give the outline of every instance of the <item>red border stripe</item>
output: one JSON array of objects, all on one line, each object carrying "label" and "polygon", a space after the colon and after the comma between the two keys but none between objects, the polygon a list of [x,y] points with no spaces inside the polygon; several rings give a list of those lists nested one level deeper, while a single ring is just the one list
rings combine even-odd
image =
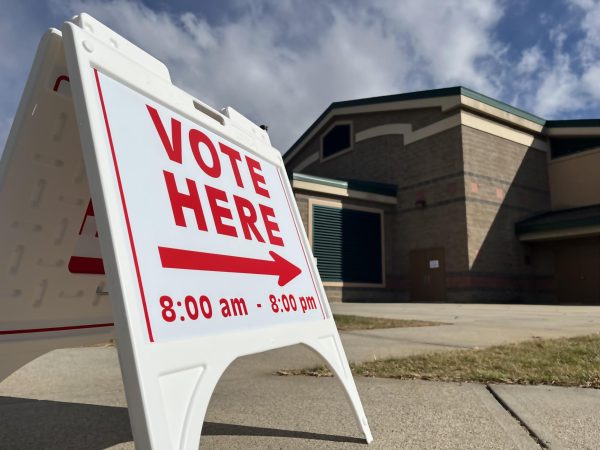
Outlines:
[{"label": "red border stripe", "polygon": [[279,168],[275,166],[277,174],[278,174],[282,188],[292,219],[301,248],[303,252],[305,261],[309,272],[315,293],[319,301],[319,305],[323,318],[326,319],[318,289],[317,289],[313,273],[306,253],[302,242],[294,214],[288,197],[287,192],[283,183]]},{"label": "red border stripe", "polygon": [[110,327],[114,326],[114,323],[104,323],[100,324],[93,324],[70,326],[55,327],[45,328],[23,329],[13,330],[0,330],[0,335],[7,335],[22,334],[31,333],[52,332],[65,331],[85,329],[89,329],[105,327]]},{"label": "red border stripe", "polygon": [[98,70],[94,68],[94,72],[100,100],[104,119],[109,142],[121,199],[129,238],[139,287],[141,296],[147,329],[150,342],[154,342],[144,291],[142,282],[141,275],[130,222],[127,208],[121,179],[116,155],[106,110],[98,73]]}]

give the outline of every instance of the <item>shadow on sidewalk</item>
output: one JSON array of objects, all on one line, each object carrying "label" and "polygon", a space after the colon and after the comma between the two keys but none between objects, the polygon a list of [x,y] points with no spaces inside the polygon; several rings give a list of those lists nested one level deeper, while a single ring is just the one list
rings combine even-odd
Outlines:
[{"label": "shadow on sidewalk", "polygon": [[[62,402],[0,396],[0,447],[5,450],[29,448],[34,449],[75,449],[98,450],[133,440],[127,408],[86,404]],[[205,422],[202,435],[207,436],[251,436],[282,437],[337,442],[364,443],[364,439],[359,438],[307,432],[211,422]]]},{"label": "shadow on sidewalk", "polygon": [[326,434],[269,428],[219,423],[209,422],[205,422],[202,434],[205,436],[251,436],[274,437],[294,438],[312,440],[339,442],[344,442],[365,444],[365,439],[353,437],[332,435]]}]

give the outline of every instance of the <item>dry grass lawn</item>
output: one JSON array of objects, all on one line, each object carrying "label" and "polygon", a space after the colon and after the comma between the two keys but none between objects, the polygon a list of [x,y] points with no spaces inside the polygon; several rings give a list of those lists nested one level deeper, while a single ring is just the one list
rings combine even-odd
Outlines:
[{"label": "dry grass lawn", "polygon": [[339,331],[368,330],[374,329],[391,328],[416,327],[421,327],[441,325],[445,325],[445,323],[437,322],[414,320],[408,320],[381,318],[377,318],[349,315],[344,315],[334,314],[334,320]]},{"label": "dry grass lawn", "polygon": [[[480,349],[459,350],[419,355],[396,359],[378,360],[352,365],[353,374],[360,376],[405,379],[418,379],[442,381],[523,384],[540,384],[600,388],[600,333],[592,335],[570,338],[525,341],[521,343],[497,346]],[[331,376],[329,370],[325,366],[307,370],[282,371],[282,373],[311,375],[316,376]]]}]

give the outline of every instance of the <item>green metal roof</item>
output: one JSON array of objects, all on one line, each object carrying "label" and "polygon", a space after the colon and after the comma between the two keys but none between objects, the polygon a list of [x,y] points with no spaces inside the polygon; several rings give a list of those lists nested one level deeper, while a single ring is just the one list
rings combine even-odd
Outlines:
[{"label": "green metal roof", "polygon": [[588,226],[600,225],[600,205],[593,205],[591,206],[555,211],[548,212],[525,219],[515,224],[515,230],[517,235],[533,232],[548,231],[557,231]]},{"label": "green metal roof", "polygon": [[504,111],[525,119],[529,120],[540,125],[545,125],[546,120],[521,109],[514,107],[506,103],[464,87],[460,87],[461,91],[461,94],[481,102],[495,107]]},{"label": "green metal roof", "polygon": [[347,180],[327,178],[320,177],[298,173],[292,173],[292,179],[296,181],[302,181],[340,188],[377,194],[396,197],[397,193],[397,185],[374,182],[358,180]]}]

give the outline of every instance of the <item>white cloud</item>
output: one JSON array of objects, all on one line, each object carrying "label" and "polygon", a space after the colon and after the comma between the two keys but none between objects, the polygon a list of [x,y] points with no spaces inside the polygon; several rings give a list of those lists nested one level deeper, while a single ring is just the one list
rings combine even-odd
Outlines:
[{"label": "white cloud", "polygon": [[17,108],[18,102],[34,57],[37,43],[46,27],[41,26],[36,22],[36,17],[31,15],[19,1],[18,3],[3,6],[3,12],[0,16],[0,62],[0,155],[2,154],[11,123]]},{"label": "white cloud", "polygon": [[[534,54],[536,46],[524,52],[521,62],[517,67],[517,72],[521,65],[526,66],[534,60],[539,70],[529,72],[530,78],[524,82],[531,88],[531,93],[524,95],[524,106],[547,118],[552,118],[589,108],[592,103],[600,99],[600,65],[598,61],[600,57],[600,2],[596,0],[567,0],[572,14],[548,30],[548,37],[553,46],[549,56],[544,56],[540,53]],[[576,42],[567,47],[567,39],[582,35]]]},{"label": "white cloud", "polygon": [[560,54],[555,56],[550,68],[545,71],[540,78],[540,82],[535,95],[535,110],[543,116],[547,117],[560,112],[570,111],[578,108],[581,104],[582,99],[580,97],[578,78],[571,68],[571,60],[568,55]]},{"label": "white cloud", "polygon": [[578,49],[581,56],[581,63],[583,67],[583,73],[582,78],[587,81],[584,86],[591,88],[591,93],[596,94],[596,98],[600,98],[598,94],[600,80],[596,79],[596,83],[590,83],[593,76],[598,74],[598,62],[600,59],[600,2],[591,0],[584,1],[579,1],[573,2],[580,7],[583,13],[583,18],[581,22],[581,30],[584,34],[584,38],[578,43]]},{"label": "white cloud", "polygon": [[529,75],[541,69],[544,63],[544,57],[540,48],[536,44],[536,46],[525,49],[522,53],[521,58],[516,67],[516,71],[518,74]]},{"label": "white cloud", "polygon": [[291,0],[283,2],[253,2],[250,8],[246,3],[230,18],[213,25],[192,13],[175,16],[152,10],[140,3],[122,0],[103,2],[95,0],[72,0],[65,12],[66,16],[78,11],[86,11],[124,35],[167,64],[175,83],[215,107],[231,105],[256,122],[269,124],[274,145],[284,151],[332,101],[459,84],[465,84],[493,95],[500,89],[489,72],[502,48],[493,38],[491,31],[503,13],[496,1],[470,1],[450,0],[446,2],[410,0],[402,2],[384,0],[370,4],[352,1],[332,2],[308,2]]},{"label": "white cloud", "polygon": [[591,66],[586,69],[582,76],[582,81],[584,86],[584,90],[592,96],[596,101],[600,100],[600,63]]},{"label": "white cloud", "polygon": [[443,2],[434,1],[410,0],[401,2],[389,0],[381,13],[390,18],[389,23],[396,30],[398,38],[411,46],[415,57],[407,61],[408,64],[417,64],[425,77],[432,80],[435,85],[444,85],[463,84],[473,88],[483,90],[493,96],[500,87],[494,83],[494,78],[487,68],[497,64],[504,50],[502,45],[493,38],[493,29],[504,13],[498,1],[479,1],[447,0]]},{"label": "white cloud", "polygon": [[506,0],[382,0],[368,2],[357,0],[339,0],[328,2],[313,0],[262,0],[225,2],[218,20],[211,20],[191,12],[176,15],[147,7],[139,0],[48,0],[53,18],[39,18],[33,4],[16,0],[13,12],[0,16],[0,72],[0,141],[16,108],[20,88],[31,64],[36,43],[44,28],[85,10],[169,66],[174,83],[217,109],[229,104],[257,123],[268,123],[273,144],[284,152],[332,101],[458,85],[464,85],[549,118],[584,110],[600,98],[598,78],[600,71],[600,3],[596,0],[565,0],[569,6],[560,22],[546,13],[545,25],[539,25],[546,36],[525,49],[514,52],[513,43],[500,41],[497,26],[508,6]]}]

